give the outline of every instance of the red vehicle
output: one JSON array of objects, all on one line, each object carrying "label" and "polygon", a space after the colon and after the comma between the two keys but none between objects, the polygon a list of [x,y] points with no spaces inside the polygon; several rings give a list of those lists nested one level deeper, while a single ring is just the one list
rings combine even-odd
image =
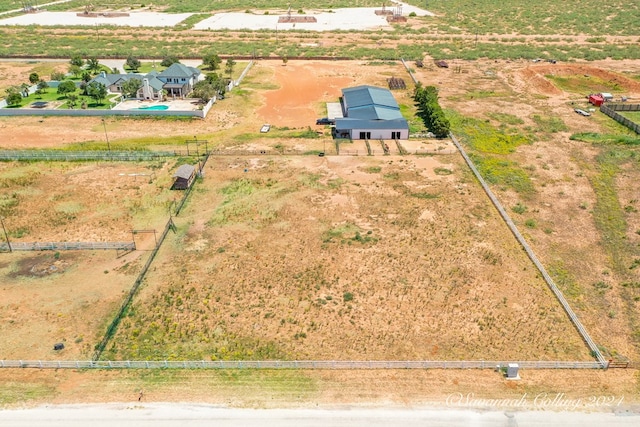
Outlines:
[{"label": "red vehicle", "polygon": [[588,96],[588,102],[598,107],[602,105],[604,103],[604,99],[602,95],[600,94],[592,94]]}]

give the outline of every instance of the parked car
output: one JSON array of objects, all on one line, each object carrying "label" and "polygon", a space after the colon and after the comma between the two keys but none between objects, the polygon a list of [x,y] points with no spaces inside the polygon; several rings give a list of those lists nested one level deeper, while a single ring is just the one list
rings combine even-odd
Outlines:
[{"label": "parked car", "polygon": [[265,133],[269,132],[271,125],[269,124],[265,124],[261,127],[260,131],[261,133]]},{"label": "parked car", "polygon": [[587,117],[591,115],[590,113],[584,110],[576,108],[574,111],[579,114],[583,116]]},{"label": "parked car", "polygon": [[321,118],[316,121],[316,125],[331,125],[335,124],[335,120],[330,119],[325,117],[326,118]]}]

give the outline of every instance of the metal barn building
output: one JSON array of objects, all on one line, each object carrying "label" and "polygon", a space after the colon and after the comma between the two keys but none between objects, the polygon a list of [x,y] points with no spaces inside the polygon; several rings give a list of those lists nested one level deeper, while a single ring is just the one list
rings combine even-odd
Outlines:
[{"label": "metal barn building", "polygon": [[344,118],[336,118],[335,129],[335,136],[343,138],[349,138],[354,140],[375,139],[409,139],[409,127],[407,121],[403,117],[392,93],[387,89],[370,86],[359,86],[342,90],[342,106]]}]

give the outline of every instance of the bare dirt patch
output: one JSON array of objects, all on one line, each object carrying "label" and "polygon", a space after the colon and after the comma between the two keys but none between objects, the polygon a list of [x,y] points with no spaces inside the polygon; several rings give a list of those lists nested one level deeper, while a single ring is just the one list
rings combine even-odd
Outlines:
[{"label": "bare dirt patch", "polygon": [[[0,344],[0,359],[42,359],[51,360],[86,359],[91,357],[93,347],[100,337],[135,277],[145,252],[136,252],[117,259],[115,251],[85,252],[62,252],[56,255],[52,253],[22,252],[2,253],[3,266],[0,270],[0,287],[3,297],[0,303],[0,328],[3,338]],[[53,345],[60,342],[66,346],[63,351],[54,351]]]}]

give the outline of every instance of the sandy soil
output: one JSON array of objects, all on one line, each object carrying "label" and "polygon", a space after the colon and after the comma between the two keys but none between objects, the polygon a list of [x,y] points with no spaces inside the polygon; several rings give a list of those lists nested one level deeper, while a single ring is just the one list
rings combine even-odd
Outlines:
[{"label": "sandy soil", "polygon": [[[422,83],[439,85],[443,105],[498,125],[488,114],[494,112],[508,113],[522,120],[521,130],[535,126],[533,114],[552,114],[562,119],[568,129],[551,135],[540,132],[535,144],[520,147],[513,158],[530,169],[538,187],[535,197],[525,200],[509,189],[495,188],[507,208],[523,201],[528,207],[526,215],[514,217],[546,265],[563,267],[570,271],[581,293],[569,299],[595,340],[619,354],[635,359],[638,353],[630,337],[633,325],[623,313],[631,309],[618,283],[623,280],[610,272],[608,259],[599,246],[599,234],[588,211],[580,205],[593,206],[595,198],[590,182],[596,172],[588,166],[597,152],[595,147],[568,139],[571,132],[606,129],[600,117],[584,118],[572,112],[574,105],[584,106],[583,94],[566,92],[552,85],[544,76],[553,72],[597,75],[607,79],[618,79],[622,90],[614,95],[640,96],[636,81],[629,78],[640,73],[640,63],[632,61],[550,65],[525,62],[459,61],[446,71],[430,66],[415,71]],[[405,75],[401,66],[367,66],[364,62],[300,63],[291,60],[285,67],[280,60],[259,62],[241,88],[252,96],[235,103],[233,95],[217,106],[206,120],[183,123],[154,122],[144,127],[137,121],[122,120],[109,123],[109,134],[114,140],[147,136],[151,134],[172,135],[179,141],[187,135],[216,135],[217,143],[229,147],[240,147],[243,143],[239,136],[256,133],[262,123],[301,128],[312,127],[314,118],[323,113],[323,101],[336,99],[339,85],[328,88],[332,81],[385,85],[385,79],[393,75]],[[318,386],[325,402],[383,401],[415,402],[433,390],[480,390],[495,395],[523,391],[519,383],[487,383],[487,373],[472,374],[465,371],[440,373],[399,373],[361,374],[350,383],[338,373],[308,374],[336,381],[341,386]],[[373,189],[378,180],[361,168],[381,166],[381,172],[419,172],[415,178],[401,175],[402,186],[379,185],[380,196],[396,197],[400,187],[418,192],[423,185],[451,187],[453,198],[469,193],[459,175],[435,175],[436,164],[462,174],[458,160],[443,157],[409,160],[410,169],[396,170],[381,157],[368,160],[345,157],[331,157],[332,167],[317,159],[307,165],[292,164],[292,169],[301,172],[281,181],[294,182],[310,174],[321,174],[320,184],[326,186],[337,177]],[[96,120],[38,119],[19,118],[0,120],[3,147],[54,146],[76,141],[101,140],[102,125]],[[546,384],[550,390],[590,393],[609,391],[637,397],[637,371],[581,372],[529,372],[530,381],[522,387],[538,390]],[[92,389],[96,400],[121,399],[141,384],[140,378],[122,380],[128,375],[104,373],[96,382],[103,385],[106,377],[113,375],[112,392],[98,393],[99,387],[77,373],[48,374],[29,370],[24,378],[60,391],[61,401],[82,401]],[[359,218],[355,210],[376,199],[361,200],[355,190],[343,194],[330,194],[322,198],[309,196],[300,207],[313,205],[317,211],[331,210],[335,215],[344,215],[366,230],[371,219]],[[196,255],[208,244],[214,249],[230,243],[223,238],[231,238],[233,251],[244,251],[241,238],[248,230],[241,227],[228,235],[202,237],[207,215],[213,215],[213,206],[203,207],[203,217],[193,221],[183,243]],[[250,142],[256,146],[272,147],[276,144],[316,150],[325,143],[324,139],[304,141],[271,135]],[[242,157],[224,173],[229,177],[244,176],[243,169],[269,172],[267,161]],[[619,183],[621,204],[632,204],[637,173],[633,167],[629,169]],[[437,221],[439,210],[424,207],[419,214],[422,221]],[[182,395],[170,387],[156,384],[161,400]],[[612,290],[599,294],[591,285],[601,280],[612,285]],[[265,406],[265,390],[258,390],[251,401]],[[393,392],[369,388],[394,380]],[[301,79],[298,92],[287,90],[292,76]],[[638,213],[630,210],[627,217],[630,224],[640,224]],[[526,219],[535,219],[539,226],[532,230],[523,226]],[[409,104],[408,94],[396,93],[400,102]],[[211,388],[199,392],[184,387],[195,396],[205,396]],[[639,236],[629,229],[628,238],[636,244]],[[233,402],[246,404],[248,400],[237,394]],[[327,83],[318,87],[315,80],[324,75]],[[4,380],[15,388],[13,372]],[[287,334],[299,332],[289,323]],[[464,213],[469,207],[462,203],[457,208]],[[296,204],[289,206],[288,214],[295,213]],[[417,143],[436,147],[426,139]],[[212,188],[223,184],[206,181]],[[397,164],[403,158],[388,158]],[[213,401],[225,401],[217,394]],[[25,295],[12,304],[21,304]],[[297,96],[298,104],[288,101]],[[632,279],[637,270],[629,270]],[[278,247],[278,240],[268,243]]]}]

